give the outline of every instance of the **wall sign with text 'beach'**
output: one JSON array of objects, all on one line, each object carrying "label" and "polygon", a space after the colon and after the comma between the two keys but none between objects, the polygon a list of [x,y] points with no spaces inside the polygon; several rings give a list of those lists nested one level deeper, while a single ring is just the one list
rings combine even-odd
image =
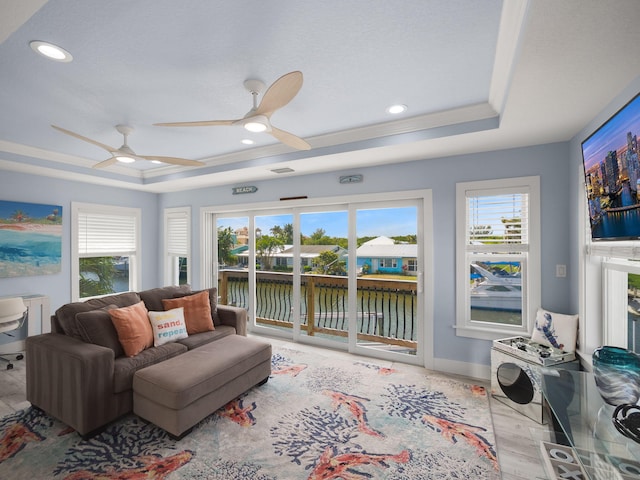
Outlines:
[{"label": "wall sign with text 'beach'", "polygon": [[233,187],[232,192],[234,195],[239,194],[243,194],[254,193],[259,189],[255,186],[243,186],[241,187]]},{"label": "wall sign with text 'beach'", "polygon": [[62,206],[5,201],[0,200],[0,278],[53,274],[61,272],[62,218]]}]

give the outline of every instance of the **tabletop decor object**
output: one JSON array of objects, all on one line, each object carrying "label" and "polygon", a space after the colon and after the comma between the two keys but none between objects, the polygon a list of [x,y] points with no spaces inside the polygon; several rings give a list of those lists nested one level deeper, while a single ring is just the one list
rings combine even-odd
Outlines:
[{"label": "tabletop decor object", "polygon": [[640,398],[640,357],[634,353],[624,348],[611,346],[603,346],[596,349],[592,356],[595,382],[601,396],[609,405],[616,406],[624,404],[635,405]]}]

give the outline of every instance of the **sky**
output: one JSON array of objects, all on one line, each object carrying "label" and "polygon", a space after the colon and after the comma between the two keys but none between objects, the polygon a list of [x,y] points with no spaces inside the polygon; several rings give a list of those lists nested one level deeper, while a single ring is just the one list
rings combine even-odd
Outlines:
[{"label": "sky", "polygon": [[633,99],[606,122],[586,140],[582,144],[585,169],[588,170],[596,163],[601,162],[606,156],[609,151],[616,150],[627,144],[627,132],[631,131],[633,135],[640,135],[640,94]]},{"label": "sky", "polygon": [[[417,231],[417,207],[402,207],[400,208],[386,208],[366,210],[357,210],[357,237],[374,236],[388,236],[415,235]],[[319,228],[323,229],[328,237],[348,238],[348,211],[337,211],[335,212],[318,212],[301,214],[301,231],[303,235],[309,236]],[[282,227],[288,223],[293,223],[293,217],[290,213],[285,215],[274,215],[256,216],[256,227],[261,229],[264,234],[269,234],[270,229],[277,225]],[[248,225],[248,217],[235,217],[218,219],[218,227],[225,227],[230,226],[233,230]]]}]

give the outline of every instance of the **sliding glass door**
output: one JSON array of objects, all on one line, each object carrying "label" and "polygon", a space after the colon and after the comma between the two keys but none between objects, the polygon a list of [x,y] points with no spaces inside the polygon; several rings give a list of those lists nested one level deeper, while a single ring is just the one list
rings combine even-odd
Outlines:
[{"label": "sliding glass door", "polygon": [[211,272],[217,280],[221,302],[246,308],[249,314],[251,331],[284,337],[298,341],[339,348],[371,356],[422,364],[425,302],[423,289],[424,253],[424,200],[415,199],[313,206],[299,206],[285,211],[264,209],[231,216],[215,213],[217,272]]},{"label": "sliding glass door", "polygon": [[[420,338],[418,334],[422,327],[422,302],[418,295],[418,280],[421,273],[422,255],[418,240],[422,235],[418,227],[419,205],[403,204],[391,207],[386,204],[374,204],[355,207],[356,252],[355,333],[353,337],[356,349],[369,355],[382,356],[398,355],[417,356]],[[385,355],[374,355],[381,352]]]},{"label": "sliding glass door", "polygon": [[326,211],[305,209],[300,211],[298,217],[300,228],[298,256],[297,263],[300,267],[300,336],[307,337],[307,341],[326,342],[337,342],[346,350],[349,330],[347,261],[348,255],[348,212],[346,208]]}]

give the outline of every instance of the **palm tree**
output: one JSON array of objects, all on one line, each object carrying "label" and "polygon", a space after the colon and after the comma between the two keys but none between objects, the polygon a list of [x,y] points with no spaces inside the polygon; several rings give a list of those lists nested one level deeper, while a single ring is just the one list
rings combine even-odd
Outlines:
[{"label": "palm tree", "polygon": [[28,217],[28,215],[24,212],[23,211],[18,209],[12,214],[11,218],[17,222],[21,222],[25,221]]}]

